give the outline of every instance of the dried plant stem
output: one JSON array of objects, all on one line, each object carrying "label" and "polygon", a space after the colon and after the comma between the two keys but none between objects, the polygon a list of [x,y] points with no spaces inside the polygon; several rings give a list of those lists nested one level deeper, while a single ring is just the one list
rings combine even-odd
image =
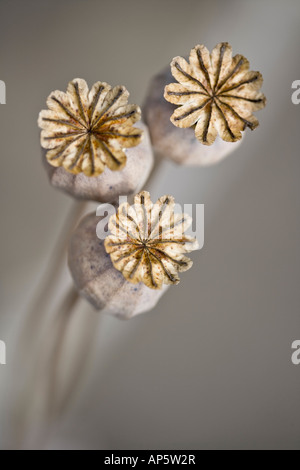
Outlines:
[{"label": "dried plant stem", "polygon": [[16,359],[17,365],[21,358],[26,358],[26,363],[29,367],[25,367],[17,383],[14,385],[12,393],[16,394],[15,416],[16,420],[13,430],[13,438],[17,446],[22,445],[28,422],[28,410],[30,402],[34,399],[34,389],[38,376],[38,368],[32,366],[37,359],[42,360],[43,355],[47,348],[48,336],[52,332],[53,323],[51,317],[49,325],[49,319],[46,314],[47,308],[53,298],[57,279],[65,264],[68,241],[73,230],[80,218],[86,208],[87,202],[73,202],[70,210],[56,243],[46,271],[39,284],[31,301],[29,306],[25,312],[23,324],[18,338]]},{"label": "dried plant stem", "polygon": [[[67,292],[63,299],[61,306],[58,310],[58,314],[46,332],[42,331],[40,342],[43,346],[37,348],[35,357],[31,361],[31,369],[25,379],[25,383],[22,387],[22,393],[20,398],[17,402],[16,410],[17,420],[16,432],[14,437],[17,448],[26,446],[31,439],[35,440],[34,435],[37,431],[38,441],[47,430],[43,423],[46,419],[46,409],[45,402],[48,396],[52,396],[54,392],[54,387],[49,384],[48,377],[53,377],[55,369],[59,360],[60,352],[64,334],[66,330],[69,320],[79,297],[73,286],[72,290]],[[34,427],[32,420],[33,416],[38,416],[37,422],[34,422]],[[42,420],[42,430],[40,429]]]},{"label": "dried plant stem", "polygon": [[72,403],[72,397],[81,384],[83,375],[86,371],[88,363],[93,355],[93,352],[96,348],[96,344],[97,334],[99,330],[98,326],[102,319],[102,315],[97,312],[92,316],[94,317],[88,319],[81,331],[81,339],[80,344],[77,344],[72,359],[72,363],[69,368],[71,371],[70,377],[57,405],[57,414],[62,415]]},{"label": "dried plant stem", "polygon": [[[72,285],[65,295],[60,306],[57,311],[56,321],[54,329],[51,334],[50,354],[45,364],[40,364],[40,375],[46,365],[47,371],[46,380],[41,384],[44,395],[44,405],[42,417],[42,431],[39,435],[39,440],[45,440],[57,418],[60,418],[67,407],[70,404],[85,371],[95,344],[94,340],[97,334],[100,315],[97,313],[86,321],[86,312],[83,312],[84,316],[84,322],[80,327],[80,341],[76,341],[76,347],[71,347],[68,340],[73,337],[74,324],[80,320],[82,311],[77,310],[79,295]],[[71,357],[66,357],[71,348]],[[36,391],[39,392],[40,388]]]},{"label": "dried plant stem", "polygon": [[56,405],[59,399],[58,394],[58,389],[57,384],[58,380],[59,368],[64,348],[64,342],[67,332],[69,324],[72,318],[73,313],[79,298],[78,292],[72,287],[67,293],[64,299],[61,307],[58,311],[58,325],[57,334],[54,340],[53,350],[50,357],[48,374],[49,380],[49,386],[47,387],[48,401],[48,411],[49,417],[55,417]]},{"label": "dried plant stem", "polygon": [[[56,420],[61,417],[63,413],[71,402],[74,394],[84,374],[95,343],[94,339],[98,331],[99,313],[95,314],[85,322],[86,313],[77,308],[80,298],[78,293],[73,286],[68,289],[55,313],[50,329],[42,338],[43,347],[39,349],[39,354],[34,365],[33,373],[29,376],[22,394],[22,401],[18,416],[18,433],[15,437],[16,448],[25,448],[29,447],[42,448],[53,429]],[[80,334],[83,338],[75,343],[73,337],[74,325],[84,319],[82,324],[77,325]],[[70,338],[73,339],[73,344],[70,349]]]},{"label": "dried plant stem", "polygon": [[87,205],[86,201],[80,202],[75,201],[72,205],[57,241],[53,250],[53,254],[47,267],[47,270],[36,290],[36,294],[30,303],[27,313],[25,316],[25,323],[20,337],[19,345],[24,347],[28,350],[28,346],[32,343],[32,338],[33,324],[35,332],[39,330],[39,325],[43,322],[43,311],[45,310],[45,306],[50,302],[52,293],[58,274],[63,266],[67,249],[68,241],[72,232],[84,211]]}]

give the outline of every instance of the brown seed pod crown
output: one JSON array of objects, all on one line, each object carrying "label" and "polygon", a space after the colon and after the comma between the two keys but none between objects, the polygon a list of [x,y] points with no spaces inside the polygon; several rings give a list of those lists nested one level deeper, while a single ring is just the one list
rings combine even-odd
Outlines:
[{"label": "brown seed pod crown", "polygon": [[143,131],[132,126],[141,118],[141,112],[139,106],[128,104],[129,93],[124,86],[117,86],[113,88],[105,82],[96,82],[89,91],[86,81],[82,79],[75,79],[69,83],[66,94],[60,91],[53,91],[47,99],[48,109],[40,112],[38,124],[41,129],[41,146],[47,150],[46,158],[51,165],[57,167],[63,166],[68,172],[75,174],[82,173],[88,176],[99,176],[107,166],[112,171],[120,170],[126,165],[126,157],[124,149],[138,145],[142,141]]},{"label": "brown seed pod crown", "polygon": [[153,205],[148,192],[144,191],[135,196],[134,205],[131,206],[127,203],[121,204],[116,214],[111,217],[109,223],[109,229],[111,233],[105,240],[105,250],[110,254],[114,267],[121,272],[127,280],[133,283],[143,282],[147,286],[153,289],[161,289],[164,284],[179,284],[179,278],[178,273],[189,269],[193,263],[185,254],[199,248],[197,240],[185,234],[192,221],[191,217],[185,214],[174,214],[174,208],[175,202],[172,196],[163,196]]},{"label": "brown seed pod crown", "polygon": [[235,142],[241,139],[243,131],[248,127],[253,131],[259,124],[258,120],[252,113],[264,107],[266,102],[265,96],[259,92],[263,81],[262,75],[258,72],[249,71],[249,61],[240,54],[232,56],[232,47],[226,42],[217,45],[210,54],[207,48],[203,45],[197,45],[191,50],[188,63],[183,57],[175,57],[171,64],[172,75],[180,83],[172,83],[166,86],[164,96],[166,100],[179,106],[171,117],[171,121],[175,126],[183,128],[194,126],[196,138],[203,144],[210,145],[214,142],[218,133],[224,141]]}]

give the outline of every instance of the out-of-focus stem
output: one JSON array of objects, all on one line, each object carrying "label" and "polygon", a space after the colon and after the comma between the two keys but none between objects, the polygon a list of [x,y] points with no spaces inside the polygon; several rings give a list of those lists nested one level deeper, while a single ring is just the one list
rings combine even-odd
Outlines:
[{"label": "out-of-focus stem", "polygon": [[64,342],[68,329],[69,324],[72,320],[72,316],[78,300],[79,296],[78,292],[72,287],[70,291],[68,291],[64,299],[61,307],[58,311],[58,323],[57,334],[54,340],[53,350],[51,352],[49,363],[48,375],[49,379],[49,384],[45,391],[48,396],[48,414],[50,418],[56,416],[57,403],[59,399],[58,390],[59,368],[64,348]]},{"label": "out-of-focus stem", "polygon": [[64,224],[53,249],[53,254],[50,259],[47,269],[39,284],[31,301],[24,315],[23,326],[20,332],[17,344],[17,351],[15,359],[17,369],[21,357],[29,367],[19,376],[18,387],[12,391],[16,396],[16,401],[14,409],[15,413],[15,419],[12,431],[12,439],[16,447],[22,446],[28,422],[27,418],[31,400],[34,400],[34,389],[38,375],[38,366],[34,363],[40,359],[40,354],[43,355],[48,339],[48,335],[52,335],[52,319],[50,319],[50,325],[46,313],[53,298],[53,293],[58,278],[61,272],[65,262],[68,243],[70,236],[85,210],[88,202],[75,202],[72,203]]},{"label": "out-of-focus stem", "polygon": [[24,326],[21,332],[21,336],[19,342],[19,348],[22,350],[25,345],[27,353],[31,343],[33,330],[38,331],[40,325],[43,321],[43,312],[51,300],[52,291],[54,287],[58,275],[65,261],[65,256],[70,236],[85,210],[87,205],[86,201],[83,202],[76,202],[72,203],[71,209],[68,214],[64,224],[53,249],[53,255],[50,259],[45,275],[42,278],[36,290],[36,294],[31,301],[24,319]]}]

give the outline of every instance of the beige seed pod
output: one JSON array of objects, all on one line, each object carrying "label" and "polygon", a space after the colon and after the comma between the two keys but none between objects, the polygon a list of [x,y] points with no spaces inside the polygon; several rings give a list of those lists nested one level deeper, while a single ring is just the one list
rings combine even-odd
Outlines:
[{"label": "beige seed pod", "polygon": [[109,215],[106,219],[90,214],[81,221],[70,240],[68,257],[70,270],[77,289],[96,308],[106,313],[125,319],[131,318],[136,315],[152,309],[169,286],[180,283],[178,273],[188,270],[192,265],[192,261],[184,255],[198,248],[197,240],[184,233],[191,224],[191,219],[187,214],[174,214],[174,198],[170,196],[163,196],[154,205],[151,201],[149,192],[140,192],[135,198],[132,207],[127,203],[121,204],[116,212],[113,206],[106,206]]},{"label": "beige seed pod", "polygon": [[185,234],[192,222],[191,217],[186,214],[174,214],[175,201],[173,197],[167,195],[162,197],[153,205],[148,192],[144,191],[134,197],[134,205],[131,206],[127,203],[121,204],[116,214],[110,218],[109,227],[111,234],[105,239],[105,249],[110,254],[114,267],[121,272],[126,279],[134,284],[142,282],[151,289],[161,289],[164,284],[173,285],[180,283],[178,273],[189,270],[193,263],[185,254],[199,248],[197,240]]},{"label": "beige seed pod", "polygon": [[98,217],[93,213],[83,218],[70,240],[68,257],[69,267],[76,287],[81,295],[87,299],[97,310],[101,310],[103,313],[112,315],[122,319],[129,319],[137,315],[153,309],[166,290],[167,286],[160,290],[153,290],[148,288],[145,284],[141,283],[135,285],[127,281],[120,271],[115,269],[112,263],[109,254],[105,251],[104,242],[105,233],[98,233],[102,239],[99,239],[96,234],[97,226],[104,218]]},{"label": "beige seed pod", "polygon": [[107,83],[99,82],[95,83],[90,91],[85,81],[81,79],[75,79],[70,82],[66,93],[55,91],[51,93],[47,101],[48,109],[40,112],[38,124],[41,129],[41,144],[44,149],[43,158],[50,181],[52,185],[78,198],[95,200],[99,202],[109,202],[114,201],[121,195],[131,195],[136,193],[142,186],[148,177],[153,165],[153,156],[147,128],[142,122],[138,123],[136,127],[132,126],[141,118],[141,112],[139,106],[127,104],[129,94],[125,87],[119,86],[112,88]]},{"label": "beige seed pod", "polygon": [[[227,43],[220,43],[213,50],[211,55],[204,45],[195,46],[190,53],[189,62],[181,57],[175,57],[171,63],[171,73],[178,83],[169,83],[173,80],[170,71],[166,70],[153,80],[144,108],[144,113],[154,146],[159,153],[179,163],[194,165],[209,165],[217,162],[237,148],[243,136],[242,132],[248,127],[253,131],[258,125],[258,120],[253,116],[253,112],[263,108],[266,102],[265,96],[259,92],[263,80],[260,73],[249,71],[249,61],[241,55],[232,56],[232,47]],[[165,100],[161,98],[163,93]],[[175,109],[174,105],[180,106]]]}]

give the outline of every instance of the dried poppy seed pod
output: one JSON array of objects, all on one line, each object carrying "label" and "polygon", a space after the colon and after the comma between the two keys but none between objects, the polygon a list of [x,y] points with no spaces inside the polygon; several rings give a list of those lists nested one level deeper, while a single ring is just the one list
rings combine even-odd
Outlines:
[{"label": "dried poppy seed pod", "polygon": [[127,104],[129,94],[125,87],[118,86],[113,88],[103,82],[96,82],[90,91],[85,81],[81,79],[75,79],[70,82],[66,93],[58,91],[51,93],[47,101],[48,109],[40,112],[38,123],[41,131],[41,144],[44,149],[43,158],[50,181],[52,185],[80,199],[94,200],[100,202],[113,202],[121,195],[133,195],[141,188],[148,177],[153,165],[153,156],[147,128],[142,122],[138,123],[136,128],[132,126],[141,118],[140,107]]},{"label": "dried poppy seed pod", "polygon": [[121,319],[129,319],[139,314],[150,310],[154,308],[160,298],[168,287],[166,286],[161,290],[151,290],[142,283],[135,285],[127,281],[120,271],[115,269],[112,263],[109,255],[106,251],[104,245],[105,233],[96,235],[97,226],[103,218],[98,217],[93,213],[83,218],[73,235],[70,241],[69,248],[69,267],[76,287],[81,295],[87,299],[96,309],[108,314],[115,316]]},{"label": "dried poppy seed pod", "polygon": [[[242,132],[248,127],[253,131],[258,125],[258,121],[251,113],[264,107],[266,100],[263,94],[259,92],[262,82],[261,73],[249,71],[249,62],[241,55],[232,56],[232,47],[227,43],[220,43],[213,50],[211,54],[203,45],[196,46],[191,51],[188,63],[183,57],[175,57],[171,64],[171,73],[178,83],[172,83],[172,77],[169,69],[155,77],[150,87],[150,91],[144,106],[144,115],[149,128],[153,144],[158,153],[179,163],[190,165],[208,165],[218,162],[238,147],[242,138]],[[174,105],[180,106],[175,109]]]},{"label": "dried poppy seed pod", "polygon": [[153,205],[148,192],[144,191],[135,196],[133,207],[126,203],[121,204],[116,214],[110,218],[109,227],[111,234],[105,240],[106,251],[110,253],[113,264],[117,270],[121,271],[125,278],[132,283],[142,282],[151,289],[161,289],[164,284],[176,285],[180,282],[178,273],[189,270],[193,263],[185,254],[199,248],[197,240],[184,233],[190,227],[192,220],[188,214],[174,214],[175,201],[173,197],[168,195],[162,197]]},{"label": "dried poppy seed pod", "polygon": [[152,309],[170,284],[178,284],[179,280],[178,272],[187,271],[192,265],[192,261],[184,255],[198,248],[197,240],[184,234],[191,222],[191,218],[184,214],[174,214],[174,199],[170,196],[165,196],[159,199],[154,205],[151,201],[149,193],[142,192],[135,197],[134,205],[130,206],[126,203],[120,205],[116,213],[110,214],[109,221],[110,236],[106,232],[107,219],[97,217],[93,214],[86,216],[81,222],[71,238],[69,249],[69,266],[76,286],[80,293],[96,307],[104,312],[126,319]]}]

